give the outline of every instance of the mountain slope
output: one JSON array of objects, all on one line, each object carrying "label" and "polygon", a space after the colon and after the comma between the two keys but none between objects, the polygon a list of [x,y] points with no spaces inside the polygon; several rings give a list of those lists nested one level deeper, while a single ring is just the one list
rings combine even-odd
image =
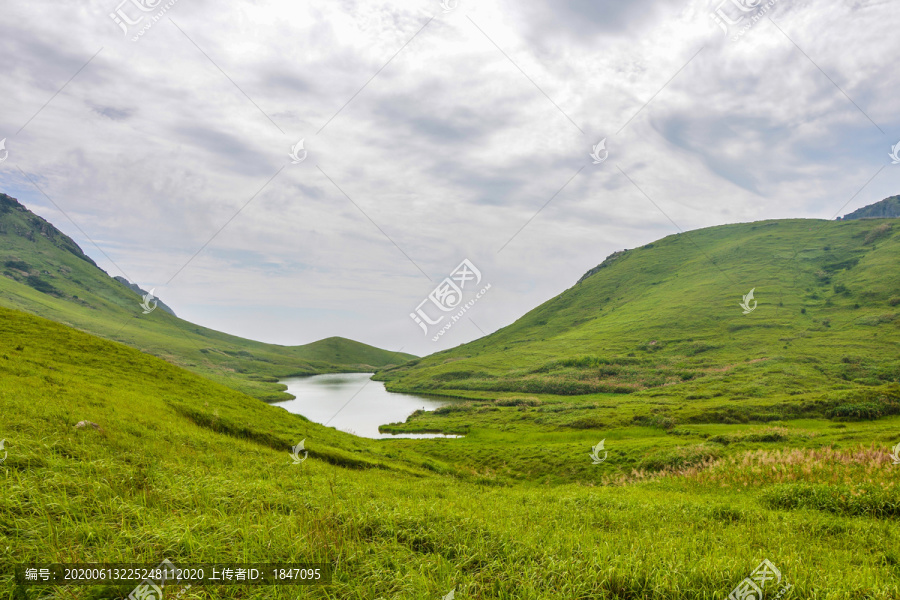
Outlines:
[{"label": "mountain slope", "polygon": [[[880,385],[900,380],[900,224],[895,220],[831,222],[797,219],[719,226],[671,236],[640,248],[614,254],[569,289],[489,336],[377,374],[392,390],[446,392],[453,390],[563,394],[651,392],[679,397],[761,397],[774,391],[799,394],[817,387]],[[745,315],[739,303],[753,289],[756,309]],[[735,377],[734,368],[746,364],[745,374]]]},{"label": "mountain slope", "polygon": [[[112,278],[129,288],[142,298],[148,294],[148,291],[133,283],[128,282],[128,280],[121,276],[115,276]],[[157,304],[159,309],[163,310],[172,315],[177,316],[173,310],[161,300],[157,298],[154,300]]]},{"label": "mountain slope", "polygon": [[837,219],[845,221],[858,219],[885,218],[900,218],[900,196],[892,196],[874,204],[868,205]]},{"label": "mountain slope", "polygon": [[280,377],[342,371],[367,371],[408,360],[412,355],[392,352],[342,338],[331,338],[305,345],[289,347],[252,341],[192,324],[162,310],[144,314],[140,305],[141,297],[125,283],[111,277],[101,269],[68,237],[10,197],[0,193],[0,305],[33,313],[138,348],[237,389],[268,401],[291,398],[276,381]]},{"label": "mountain slope", "polygon": [[[792,598],[839,598],[896,599],[900,494],[888,450],[895,441],[899,416],[861,423],[800,422],[768,426],[693,425],[669,432],[637,424],[602,431],[561,428],[542,420],[549,415],[607,411],[578,401],[533,407],[503,405],[462,413],[482,429],[457,440],[367,440],[324,427],[129,348],[32,315],[0,308],[0,479],[0,563],[0,594],[4,598],[72,598],[98,600],[129,597],[138,581],[51,587],[15,581],[13,566],[31,563],[124,563],[153,566],[166,557],[180,567],[206,563],[323,563],[334,572],[329,585],[254,587],[197,582],[182,596],[179,582],[167,582],[164,598],[327,600],[338,598],[415,600],[453,596],[469,599],[608,598],[687,600],[724,598],[759,562],[764,550],[793,586]],[[591,464],[589,448],[608,435],[603,464]],[[288,448],[304,440],[303,463],[293,464]]]}]

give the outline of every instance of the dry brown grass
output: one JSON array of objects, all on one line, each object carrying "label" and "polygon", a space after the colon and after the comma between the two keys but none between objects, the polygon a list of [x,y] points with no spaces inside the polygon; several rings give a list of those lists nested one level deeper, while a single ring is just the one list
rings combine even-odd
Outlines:
[{"label": "dry brown grass", "polygon": [[900,465],[894,465],[890,454],[885,448],[872,446],[847,449],[834,449],[830,448],[810,449],[755,450],[732,456],[716,459],[708,459],[691,467],[650,471],[634,469],[629,473],[610,476],[603,481],[604,485],[618,486],[667,478],[677,478],[705,485],[724,487],[740,486],[744,487],[796,482],[851,485],[865,483],[877,485],[887,488],[896,486],[900,480]]}]

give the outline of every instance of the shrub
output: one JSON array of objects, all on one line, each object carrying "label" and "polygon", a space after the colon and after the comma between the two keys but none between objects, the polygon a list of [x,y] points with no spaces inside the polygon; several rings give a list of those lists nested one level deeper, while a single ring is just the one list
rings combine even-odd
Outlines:
[{"label": "shrub", "polygon": [[839,405],[826,412],[827,416],[832,419],[851,420],[856,421],[871,420],[875,420],[883,416],[900,413],[900,405],[893,403],[862,402],[864,403],[851,403]]},{"label": "shrub", "polygon": [[542,403],[536,398],[527,398],[516,397],[512,398],[497,399],[494,403],[496,406],[510,407],[538,406]]},{"label": "shrub", "polygon": [[891,232],[892,228],[892,224],[886,223],[879,226],[868,232],[868,233],[864,240],[864,244],[867,245],[872,243],[878,239],[887,235]]},{"label": "shrub", "polygon": [[791,436],[788,430],[781,428],[769,428],[761,431],[728,435],[719,435],[708,437],[709,441],[726,445],[739,442],[782,442],[790,439]]},{"label": "shrub", "polygon": [[471,403],[465,402],[467,403],[452,403],[441,406],[432,411],[436,415],[444,415],[453,413],[470,412],[474,411],[474,407]]},{"label": "shrub", "polygon": [[9,260],[4,263],[6,267],[22,271],[29,271],[30,268],[28,264],[23,261],[19,260]]},{"label": "shrub", "polygon": [[603,429],[607,425],[596,416],[589,416],[576,419],[567,423],[562,424],[561,426],[576,429]]},{"label": "shrub", "polygon": [[58,291],[53,285],[46,281],[42,280],[39,276],[29,275],[24,282],[31,287],[43,293],[57,295]]},{"label": "shrub", "polygon": [[644,415],[634,415],[633,420],[634,424],[664,429],[669,430],[675,427],[677,421],[672,417],[665,415],[656,415],[652,416]]},{"label": "shrub", "polygon": [[877,517],[879,518],[900,516],[900,491],[896,487],[886,488],[870,484],[865,484],[857,486],[813,484],[799,483],[801,484],[782,484],[774,486],[763,493],[763,502],[771,508],[790,509],[814,509],[844,515]]},{"label": "shrub", "polygon": [[694,466],[719,457],[719,451],[702,444],[694,446],[673,448],[660,450],[641,460],[638,465],[639,469],[654,471],[666,469],[680,469]]}]

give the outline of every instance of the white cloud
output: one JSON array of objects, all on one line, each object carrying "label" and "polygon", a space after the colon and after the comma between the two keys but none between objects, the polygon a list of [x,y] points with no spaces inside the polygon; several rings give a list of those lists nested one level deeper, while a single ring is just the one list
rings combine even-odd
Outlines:
[{"label": "white cloud", "polygon": [[[439,2],[325,2],[180,0],[137,42],[128,41],[109,17],[117,2],[69,3],[41,0],[7,7],[0,21],[1,52],[0,139],[7,136],[10,158],[0,166],[0,187],[74,237],[111,274],[119,273],[19,174],[25,170],[139,285],[156,290],[181,316],[225,331],[278,343],[303,343],[332,334],[424,354],[480,336],[476,326],[456,326],[436,345],[423,336],[407,314],[466,256],[481,268],[493,289],[469,314],[481,329],[495,330],[568,287],[613,250],[642,245],[678,230],[724,223],[791,216],[829,218],[884,164],[900,130],[893,108],[900,82],[887,46],[900,19],[886,2],[843,4],[783,0],[740,41],[730,43],[710,20],[711,3],[615,2],[461,2],[455,11],[441,15]],[[886,168],[843,212],[896,193],[900,171]],[[587,153],[601,138],[608,137],[609,161],[593,166]],[[302,137],[310,156],[300,165],[290,164],[287,152]],[[100,53],[43,110],[37,111],[101,48]],[[258,195],[209,243],[209,239],[258,191]],[[209,245],[173,280],[166,283],[207,241]],[[652,198],[658,209],[620,173],[620,168]]]}]

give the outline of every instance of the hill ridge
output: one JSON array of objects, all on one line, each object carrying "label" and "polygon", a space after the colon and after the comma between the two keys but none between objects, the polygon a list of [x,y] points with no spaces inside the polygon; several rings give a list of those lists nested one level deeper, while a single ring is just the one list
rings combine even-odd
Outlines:
[{"label": "hill ridge", "polygon": [[[832,221],[789,219],[716,226],[668,236],[637,249],[615,252],[580,278],[576,284],[490,335],[377,374],[392,391],[465,394],[487,392],[574,395],[597,393],[659,393],[675,397],[689,397],[702,380],[722,379],[722,394],[736,397],[762,393],[772,378],[763,376],[746,391],[728,390],[721,375],[746,361],[762,373],[771,359],[805,371],[816,385],[879,385],[900,379],[900,226],[892,222],[874,223],[868,220]],[[745,313],[740,301],[753,289],[756,295]]]},{"label": "hill ridge", "polygon": [[835,220],[842,221],[861,219],[867,219],[896,218],[900,217],[900,195],[895,195],[884,199],[876,203],[871,204],[858,209],[842,217],[839,217]]},{"label": "hill ridge", "polygon": [[179,318],[160,301],[161,310],[143,314],[138,294],[147,292],[119,277],[112,277],[95,263],[71,238],[7,194],[0,194],[0,305],[38,315],[139,349],[266,401],[286,400],[292,398],[277,381],[285,377],[334,372],[366,372],[414,358],[411,354],[394,352],[344,338],[329,338],[301,345],[287,346],[257,342],[199,326]]}]

